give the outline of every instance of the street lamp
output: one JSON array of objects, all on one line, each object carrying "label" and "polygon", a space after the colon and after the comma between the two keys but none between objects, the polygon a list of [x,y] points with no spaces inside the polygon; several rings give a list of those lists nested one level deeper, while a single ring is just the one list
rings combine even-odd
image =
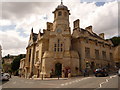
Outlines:
[{"label": "street lamp", "polygon": [[44,66],[41,73],[42,75],[41,79],[43,80],[44,76],[43,78],[44,71],[43,73],[44,68]]}]

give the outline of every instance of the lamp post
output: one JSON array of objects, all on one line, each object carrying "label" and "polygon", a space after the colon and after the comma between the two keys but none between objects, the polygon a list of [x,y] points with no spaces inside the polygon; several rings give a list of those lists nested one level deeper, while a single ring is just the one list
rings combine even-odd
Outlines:
[{"label": "lamp post", "polygon": [[37,66],[38,72],[37,78],[39,78],[39,66]]},{"label": "lamp post", "polygon": [[59,79],[59,72],[58,74],[58,81]]},{"label": "lamp post", "polygon": [[43,72],[42,75],[41,79],[43,80]]},{"label": "lamp post", "polygon": [[43,66],[42,73],[41,72],[42,76],[41,78],[43,81],[44,75],[43,77],[44,71],[43,73],[44,68]]}]

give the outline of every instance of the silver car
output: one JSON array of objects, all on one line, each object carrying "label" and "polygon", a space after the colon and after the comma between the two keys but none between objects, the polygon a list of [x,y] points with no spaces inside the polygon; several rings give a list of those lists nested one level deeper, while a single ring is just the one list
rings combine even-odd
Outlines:
[{"label": "silver car", "polygon": [[10,74],[8,73],[1,73],[1,80],[9,80],[10,78]]},{"label": "silver car", "polygon": [[120,76],[120,68],[118,71],[118,76]]}]

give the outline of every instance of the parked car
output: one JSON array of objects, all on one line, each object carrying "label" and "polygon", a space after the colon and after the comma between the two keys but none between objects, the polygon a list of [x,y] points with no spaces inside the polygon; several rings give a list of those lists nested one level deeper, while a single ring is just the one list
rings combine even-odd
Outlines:
[{"label": "parked car", "polygon": [[10,78],[10,74],[8,73],[3,73],[2,71],[1,76],[1,80],[7,80],[7,82]]},{"label": "parked car", "polygon": [[120,68],[118,71],[118,75],[120,78]]},{"label": "parked car", "polygon": [[102,68],[99,68],[95,70],[94,73],[96,77],[104,76],[108,76],[109,75],[106,69],[104,68],[100,69]]}]

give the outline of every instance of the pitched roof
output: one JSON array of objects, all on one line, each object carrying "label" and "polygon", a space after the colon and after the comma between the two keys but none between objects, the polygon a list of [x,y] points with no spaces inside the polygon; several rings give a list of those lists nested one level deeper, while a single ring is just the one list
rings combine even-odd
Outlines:
[{"label": "pitched roof", "polygon": [[105,40],[96,34],[97,33],[92,32],[92,33],[87,30],[86,30],[82,28],[81,27],[81,31],[83,32],[87,32],[92,36],[103,40]]},{"label": "pitched roof", "polygon": [[34,33],[33,34],[33,41],[35,42],[37,39],[38,34]]}]

